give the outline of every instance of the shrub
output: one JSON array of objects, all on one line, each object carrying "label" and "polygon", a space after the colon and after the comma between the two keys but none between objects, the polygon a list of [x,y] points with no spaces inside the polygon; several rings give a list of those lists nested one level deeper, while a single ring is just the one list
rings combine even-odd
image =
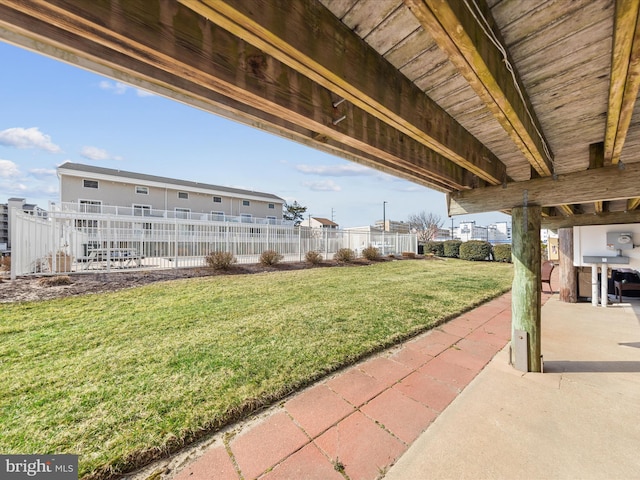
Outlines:
[{"label": "shrub", "polygon": [[68,275],[61,275],[63,276],[44,277],[39,279],[38,284],[42,286],[48,287],[65,285],[69,285],[73,283],[71,279]]},{"label": "shrub", "polygon": [[444,252],[442,256],[452,258],[460,258],[460,247],[463,242],[459,240],[447,240],[443,242],[443,248]]},{"label": "shrub", "polygon": [[510,263],[512,262],[511,253],[511,244],[498,244],[493,247],[494,260],[500,262],[505,262]]},{"label": "shrub", "polygon": [[356,256],[354,250],[347,248],[340,248],[336,253],[333,259],[341,263],[350,263],[354,261]]},{"label": "shrub", "polygon": [[493,248],[489,242],[477,240],[471,240],[463,243],[460,247],[459,255],[461,259],[472,261],[483,261],[489,259]]},{"label": "shrub", "polygon": [[319,251],[311,250],[312,251],[308,251],[305,255],[305,258],[306,262],[312,265],[316,265],[320,264],[323,260],[323,258],[320,252]]},{"label": "shrub", "polygon": [[380,257],[380,253],[377,247],[371,246],[367,246],[369,247],[364,248],[362,252],[362,256],[366,259],[370,261],[374,261],[379,259]]},{"label": "shrub", "polygon": [[0,258],[0,271],[10,271],[11,269],[11,257],[9,256],[3,256],[1,257]]},{"label": "shrub", "polygon": [[264,266],[272,266],[277,264],[281,262],[284,257],[280,254],[274,250],[265,250],[260,256],[259,263]]},{"label": "shrub", "polygon": [[215,270],[228,270],[232,264],[236,263],[237,261],[233,254],[230,252],[215,251],[208,254],[205,259],[207,266]]},{"label": "shrub", "polygon": [[443,242],[437,242],[431,241],[429,242],[425,242],[424,245],[424,250],[425,254],[433,254],[437,256],[444,256],[444,247]]},{"label": "shrub", "polygon": [[403,252],[402,253],[402,257],[408,258],[411,259],[415,259],[416,257],[416,256],[415,252],[405,251]]}]

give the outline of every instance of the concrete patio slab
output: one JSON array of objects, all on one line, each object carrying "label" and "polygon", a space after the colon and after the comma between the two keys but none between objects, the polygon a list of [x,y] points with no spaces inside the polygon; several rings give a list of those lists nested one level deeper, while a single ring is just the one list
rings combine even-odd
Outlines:
[{"label": "concrete patio slab", "polygon": [[[458,479],[640,479],[640,424],[640,347],[640,325],[637,307],[626,306],[594,307],[590,304],[563,304],[553,297],[542,309],[542,345],[545,373],[520,373],[508,365],[508,349],[504,348],[438,417],[385,476],[385,480]],[[464,347],[467,338],[458,344]]]}]

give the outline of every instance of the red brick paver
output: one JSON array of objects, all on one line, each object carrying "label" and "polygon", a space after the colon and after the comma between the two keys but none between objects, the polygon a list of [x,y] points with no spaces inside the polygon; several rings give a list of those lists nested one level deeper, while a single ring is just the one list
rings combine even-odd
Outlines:
[{"label": "red brick paver", "polygon": [[405,445],[372,420],[360,412],[356,412],[319,437],[315,442],[319,447],[331,460],[336,465],[343,466],[346,473],[351,480],[374,480],[387,468],[395,462],[406,449]]},{"label": "red brick paver", "polygon": [[237,437],[231,442],[230,446],[241,472],[245,479],[255,478],[262,473],[308,443],[308,438],[294,423],[285,412],[278,412],[267,418],[263,422]]}]

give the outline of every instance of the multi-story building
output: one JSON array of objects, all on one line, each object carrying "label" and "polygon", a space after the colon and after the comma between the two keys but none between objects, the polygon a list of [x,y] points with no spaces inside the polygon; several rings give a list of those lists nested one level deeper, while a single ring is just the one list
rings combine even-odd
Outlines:
[{"label": "multi-story building", "polygon": [[34,204],[28,204],[24,198],[9,198],[6,204],[0,204],[0,254],[10,253],[11,247],[11,209],[16,208],[30,215],[42,216],[46,216],[46,211]]},{"label": "multi-story building", "polygon": [[399,221],[385,220],[384,223],[382,219],[375,222],[375,227],[388,232],[406,234],[410,233],[410,224],[403,221]]},{"label": "multi-story building", "polygon": [[68,162],[58,166],[58,175],[60,182],[60,197],[63,210],[74,204],[83,211],[97,213],[111,213],[112,209],[107,207],[124,207],[121,213],[129,211],[131,215],[152,216],[161,216],[168,212],[173,216],[181,218],[205,217],[211,220],[224,220],[228,217],[238,218],[243,222],[252,222],[256,219],[265,219],[270,223],[280,223],[282,218],[284,199],[272,194],[138,173]]}]

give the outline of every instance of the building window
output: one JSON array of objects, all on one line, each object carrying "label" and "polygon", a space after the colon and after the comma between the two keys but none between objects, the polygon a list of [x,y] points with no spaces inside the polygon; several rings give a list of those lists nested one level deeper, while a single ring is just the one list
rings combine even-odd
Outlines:
[{"label": "building window", "polygon": [[87,200],[79,200],[80,213],[101,213],[101,207],[102,201]]},{"label": "building window", "polygon": [[268,206],[269,209],[275,209],[275,205],[273,203],[269,203]]},{"label": "building window", "polygon": [[252,215],[250,214],[241,214],[241,223],[252,223]]},{"label": "building window", "polygon": [[138,194],[147,195],[149,194],[149,190],[148,187],[142,186],[136,186],[135,189],[135,193]]},{"label": "building window", "polygon": [[224,221],[225,214],[223,213],[225,212],[216,211],[212,211],[211,213],[211,217],[212,221]]},{"label": "building window", "polygon": [[176,218],[188,219],[190,215],[190,209],[184,208],[175,208],[175,214]]},{"label": "building window", "polygon": [[181,199],[188,199],[189,197],[189,196],[188,192],[178,192],[178,198]]},{"label": "building window", "polygon": [[213,202],[216,203],[222,203],[222,198],[218,196],[214,196],[213,198]]},{"label": "building window", "polygon": [[99,184],[97,180],[91,180],[83,179],[83,187],[86,188],[90,188],[97,189],[99,188]]},{"label": "building window", "polygon": [[149,216],[151,212],[151,206],[149,205],[138,205],[134,204],[133,206],[133,210],[134,216]]},{"label": "building window", "polygon": [[266,217],[267,219],[269,224],[276,224],[276,217],[272,216],[268,216]]},{"label": "building window", "polygon": [[248,200],[243,200],[242,203],[243,206],[250,206],[250,201]]}]

